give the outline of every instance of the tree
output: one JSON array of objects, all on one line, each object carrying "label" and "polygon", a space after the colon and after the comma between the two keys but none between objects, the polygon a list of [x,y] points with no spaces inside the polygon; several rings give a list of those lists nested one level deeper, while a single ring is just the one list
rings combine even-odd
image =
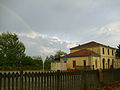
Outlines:
[{"label": "tree", "polygon": [[64,52],[60,50],[56,52],[55,57],[55,58],[59,58],[63,55],[64,55],[68,54]]},{"label": "tree", "polygon": [[49,59],[52,63],[53,60],[54,62],[55,56],[51,55],[50,54]]},{"label": "tree", "polygon": [[61,59],[59,58],[63,55],[66,55],[66,53],[62,51],[57,51],[55,55],[54,56],[52,55],[48,56],[50,57],[47,56],[45,60],[44,65],[45,70],[50,70],[51,66],[51,62],[55,61],[56,60]]},{"label": "tree", "polygon": [[117,47],[116,52],[116,56],[119,57],[120,57],[120,43]]},{"label": "tree", "polygon": [[8,32],[6,33],[1,33],[0,36],[0,59],[5,60],[18,60],[24,57],[25,55],[25,47],[23,43],[21,42],[16,34],[13,34]]},{"label": "tree", "polygon": [[33,67],[39,69],[43,69],[43,62],[41,56],[39,57],[33,57],[33,62],[32,60],[33,64]]},{"label": "tree", "polygon": [[25,56],[25,57],[21,59],[23,60],[18,60],[16,61],[18,65],[18,67],[19,67],[23,69],[28,69],[32,68],[33,64],[33,60],[31,56]]},{"label": "tree", "polygon": [[46,70],[50,70],[51,66],[51,62],[52,62],[50,58],[47,56],[44,63],[44,69]]}]

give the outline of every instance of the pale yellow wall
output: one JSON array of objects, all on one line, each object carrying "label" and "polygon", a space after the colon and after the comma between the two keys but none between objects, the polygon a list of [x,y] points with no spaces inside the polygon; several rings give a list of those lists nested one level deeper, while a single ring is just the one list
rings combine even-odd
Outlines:
[{"label": "pale yellow wall", "polygon": [[[115,57],[115,49],[110,48],[106,47],[100,46],[100,55],[103,56],[111,57]],[[112,56],[112,49],[114,53]],[[104,49],[104,55],[103,52],[103,47]],[[109,56],[108,53],[108,48],[109,50]]]},{"label": "pale yellow wall", "polygon": [[[83,64],[84,66],[83,61],[86,60],[86,65],[89,66],[87,65],[91,66],[91,69],[93,69],[93,65],[94,65],[94,69],[98,69],[102,68],[103,70],[103,63],[102,65],[103,61],[102,63],[103,56],[102,58],[100,57],[96,57],[92,56],[94,57],[74,57],[68,58],[67,63],[67,68],[70,69],[74,69],[73,66],[73,61],[76,61],[76,66],[83,66]],[[110,60],[109,67],[109,69],[112,64],[112,60],[114,59],[115,60],[114,58],[104,57],[105,61],[105,69],[108,69],[108,58]],[[96,60],[97,62],[97,67],[96,64]],[[91,60],[91,61],[90,62],[90,60]],[[119,64],[120,64],[120,63],[119,62]]]},{"label": "pale yellow wall", "polygon": [[115,59],[114,68],[120,68],[120,59]]},{"label": "pale yellow wall", "polygon": [[71,52],[69,53],[71,53],[81,50],[79,49],[73,49],[69,51]]},{"label": "pale yellow wall", "polygon": [[[114,49],[107,47],[99,46],[95,46],[97,47],[85,48],[80,49],[78,48],[79,49],[74,49],[70,50],[70,53],[72,53],[83,49],[87,49],[97,53],[98,54],[102,56],[106,56],[109,57],[107,56],[111,57],[115,57],[115,49]],[[102,47],[103,49],[104,47],[104,53],[105,51],[104,55],[102,51],[103,51]],[[112,55],[112,54],[112,49],[114,53],[114,55]],[[109,56],[108,53],[108,48],[109,50]]]},{"label": "pale yellow wall", "polygon": [[[84,60],[86,60],[86,66],[90,66],[91,68],[92,69],[93,69],[93,65],[94,65],[94,69],[96,69],[100,68],[100,59],[101,58],[97,57],[91,56],[93,57],[74,57],[68,58],[67,63],[67,68],[70,69],[74,69],[73,65],[73,61],[76,61],[76,66],[84,66],[84,62],[83,64]],[[96,68],[95,60],[97,60],[97,66]]]},{"label": "pale yellow wall", "polygon": [[[110,61],[109,68],[112,64],[112,60],[115,60],[115,49],[109,48],[110,47],[105,47],[101,46],[100,48],[101,62],[101,68],[103,68],[103,62],[102,62],[104,58],[105,60],[105,69],[108,69],[108,58]],[[112,56],[112,49],[113,51],[114,54]],[[103,47],[104,49],[104,55],[103,52]],[[108,53],[108,48],[109,50],[109,56]]]},{"label": "pale yellow wall", "polygon": [[101,67],[103,70],[103,62],[102,62],[104,58],[105,60],[105,69],[108,69],[108,58],[110,60],[109,67],[109,69],[112,64],[112,60],[115,60],[115,58],[105,57],[101,57]]},{"label": "pale yellow wall", "polygon": [[[112,60],[114,60],[114,62],[116,62],[115,59],[116,61],[115,56],[115,49],[109,48],[110,47],[98,46],[94,46],[96,47],[86,48],[81,48],[83,49],[87,49],[92,51],[95,52],[101,56],[97,57],[92,57],[91,66],[92,66],[93,64],[95,69],[100,68],[104,69],[103,68],[103,62],[102,62],[104,58],[105,60],[105,65],[104,65],[106,70],[107,68],[108,70],[108,58],[110,60],[109,67],[109,69],[112,64]],[[72,62],[73,60],[77,60],[76,64],[77,62],[78,66],[83,64],[83,60],[88,60],[88,57],[78,57],[74,58],[70,58],[68,61],[67,67],[68,66],[70,69],[72,67],[71,64],[72,66]],[[75,49],[71,50],[71,53],[74,52],[81,50],[79,49]],[[96,58],[98,60],[97,63],[98,64],[96,68],[95,62]],[[113,51],[114,54],[112,56],[112,49]],[[104,49],[104,55],[103,52],[103,47]],[[108,53],[108,48],[109,50],[109,56]],[[117,67],[115,65],[114,63],[114,67]],[[117,66],[119,66],[118,64]]]},{"label": "pale yellow wall", "polygon": [[84,66],[83,61],[86,60],[86,65],[88,65],[88,57],[71,57],[73,58],[68,58],[67,63],[67,68],[70,69],[74,69],[73,66],[73,61],[76,61],[76,66],[83,66],[83,64]]},{"label": "pale yellow wall", "polygon": [[[100,57],[92,57],[92,65],[94,65],[94,69],[100,69],[100,65],[101,61],[100,63]],[[97,66],[96,64],[97,62]]]},{"label": "pale yellow wall", "polygon": [[70,54],[71,53],[84,49],[86,49],[96,52],[98,54],[100,54],[100,47],[98,45],[97,47],[85,48],[80,49],[78,48],[79,49],[74,49],[70,50]]},{"label": "pale yellow wall", "polygon": [[52,62],[51,65],[51,70],[55,71],[58,70],[67,70],[67,68],[66,63],[58,62]]},{"label": "pale yellow wall", "polygon": [[86,49],[90,50],[98,54],[100,54],[100,47],[98,45],[97,47],[85,48]]}]

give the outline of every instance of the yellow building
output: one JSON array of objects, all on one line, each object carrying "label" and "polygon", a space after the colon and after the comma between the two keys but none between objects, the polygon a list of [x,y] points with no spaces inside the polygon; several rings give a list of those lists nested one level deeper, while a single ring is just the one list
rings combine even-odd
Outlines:
[{"label": "yellow building", "polygon": [[114,67],[115,53],[115,48],[105,45],[92,41],[93,42],[91,42],[84,44],[76,46],[77,47],[70,48],[70,54],[68,54],[61,58],[63,59],[61,61],[66,63],[67,64],[67,68],[70,69],[81,69],[86,67],[86,69],[107,69],[112,68]]}]

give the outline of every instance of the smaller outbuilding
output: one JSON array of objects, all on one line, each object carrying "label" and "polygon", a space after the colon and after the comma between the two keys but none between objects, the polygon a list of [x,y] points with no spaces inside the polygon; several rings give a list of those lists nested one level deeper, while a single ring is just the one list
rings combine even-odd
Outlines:
[{"label": "smaller outbuilding", "polygon": [[61,70],[62,71],[67,70],[67,66],[66,63],[62,62],[52,62],[51,65],[51,70],[54,71]]}]

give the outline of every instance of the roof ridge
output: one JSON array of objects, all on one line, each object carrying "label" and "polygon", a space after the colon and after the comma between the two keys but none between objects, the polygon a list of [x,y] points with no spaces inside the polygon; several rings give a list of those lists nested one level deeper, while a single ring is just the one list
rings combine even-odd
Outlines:
[{"label": "roof ridge", "polygon": [[76,47],[71,48],[69,49],[73,49],[81,47],[92,44],[95,44],[107,47],[114,49],[116,49],[107,45],[102,44],[94,41],[92,41],[90,42],[76,46]]}]

